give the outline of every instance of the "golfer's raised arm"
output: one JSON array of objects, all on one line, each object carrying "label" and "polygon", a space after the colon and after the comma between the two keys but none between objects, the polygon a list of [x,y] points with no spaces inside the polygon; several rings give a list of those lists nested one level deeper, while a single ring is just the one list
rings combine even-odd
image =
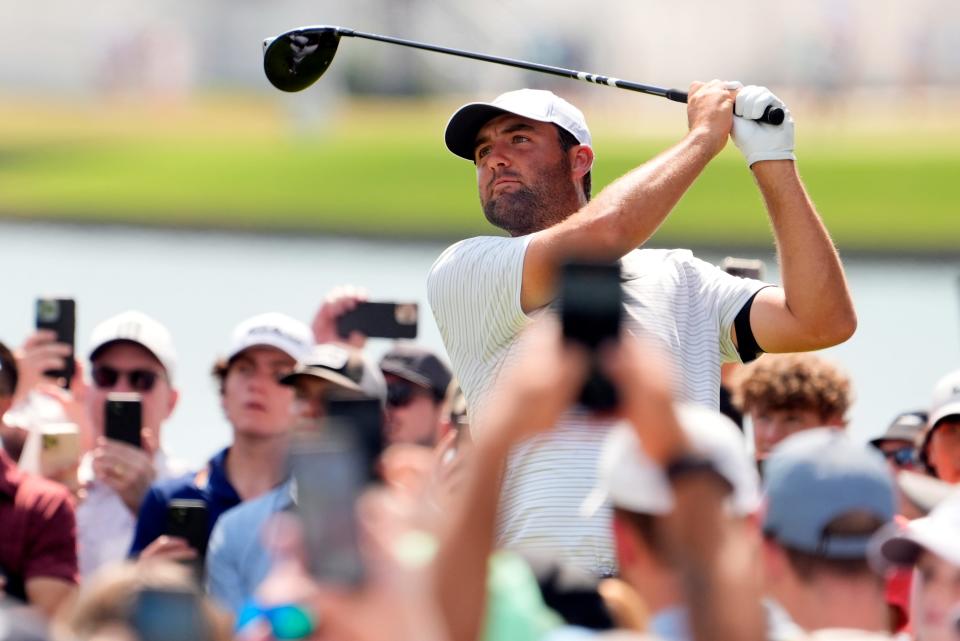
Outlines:
[{"label": "golfer's raised arm", "polygon": [[773,226],[783,281],[783,288],[767,288],[759,292],[750,311],[750,325],[758,346],[765,352],[790,352],[820,349],[840,343],[850,338],[856,329],[857,319],[838,254],[798,174],[793,153],[794,126],[792,117],[786,109],[786,120],[782,126],[761,125],[749,120],[752,114],[772,104],[783,107],[783,103],[765,88],[749,86],[741,89],[737,96],[736,113],[745,116],[735,118],[732,136],[749,164],[762,194]]},{"label": "golfer's raised arm", "polygon": [[695,83],[691,86],[688,107],[689,132],[679,143],[616,180],[569,218],[534,235],[525,255],[521,301],[524,311],[530,311],[546,305],[554,298],[558,266],[571,256],[587,259],[615,260],[641,245],[649,239],[711,159],[723,149],[732,126],[733,93],[719,80],[705,84]]}]

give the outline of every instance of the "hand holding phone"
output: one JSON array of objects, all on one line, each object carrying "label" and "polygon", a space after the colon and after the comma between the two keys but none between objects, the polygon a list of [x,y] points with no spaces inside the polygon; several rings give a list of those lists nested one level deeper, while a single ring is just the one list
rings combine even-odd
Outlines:
[{"label": "hand holding phone", "polygon": [[414,303],[376,302],[358,302],[354,308],[338,317],[336,321],[337,332],[341,338],[349,338],[350,334],[355,331],[369,337],[397,339],[412,339],[417,337],[418,313],[418,305]]},{"label": "hand holding phone", "polygon": [[591,372],[584,385],[579,401],[585,407],[594,411],[607,411],[617,407],[618,399],[616,388],[601,371],[596,356],[596,351],[603,343],[619,340],[623,310],[620,263],[585,263],[571,262],[562,267],[560,291],[561,320],[565,339],[579,343],[592,352]]},{"label": "hand holding phone", "polygon": [[75,340],[75,319],[76,309],[75,300],[68,298],[40,298],[36,300],[35,313],[35,325],[38,330],[52,330],[56,335],[56,342],[70,345],[70,354],[64,358],[64,364],[62,368],[45,371],[44,375],[57,380],[63,388],[68,388],[75,373],[74,348]]}]

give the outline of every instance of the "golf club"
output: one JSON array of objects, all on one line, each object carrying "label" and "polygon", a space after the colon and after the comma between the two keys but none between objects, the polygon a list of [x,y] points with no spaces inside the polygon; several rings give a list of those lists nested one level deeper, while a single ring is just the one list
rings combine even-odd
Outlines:
[{"label": "golf club", "polygon": [[[324,74],[334,58],[341,37],[356,37],[520,68],[663,97],[677,102],[686,103],[688,97],[686,92],[633,82],[586,72],[495,56],[369,33],[333,26],[314,26],[295,29],[274,38],[264,40],[264,70],[269,81],[278,89],[289,92],[300,91],[310,86]],[[779,125],[784,121],[784,110],[768,107],[758,122]]]}]

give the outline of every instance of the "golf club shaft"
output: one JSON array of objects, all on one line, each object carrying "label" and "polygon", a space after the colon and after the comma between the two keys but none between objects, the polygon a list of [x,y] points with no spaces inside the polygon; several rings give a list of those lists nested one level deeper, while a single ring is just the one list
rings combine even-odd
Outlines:
[{"label": "golf club shaft", "polygon": [[[688,100],[688,94],[679,90],[638,83],[621,79],[559,67],[446,47],[409,40],[337,27],[336,31],[339,36],[361,38],[457,56],[519,68],[633,91],[662,97],[685,104]],[[782,109],[772,109],[768,107],[758,121],[778,125],[783,122],[784,114]]]}]

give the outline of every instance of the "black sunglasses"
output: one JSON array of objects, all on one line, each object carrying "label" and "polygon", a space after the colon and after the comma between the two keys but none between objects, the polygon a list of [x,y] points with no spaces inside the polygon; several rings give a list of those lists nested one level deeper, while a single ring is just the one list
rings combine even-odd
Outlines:
[{"label": "black sunglasses", "polygon": [[388,406],[399,408],[408,406],[416,396],[424,394],[429,394],[429,391],[412,383],[404,381],[394,381],[387,384],[387,397],[386,401]]},{"label": "black sunglasses", "polygon": [[115,387],[119,381],[121,376],[125,376],[130,387],[137,392],[145,393],[152,390],[160,376],[157,372],[143,369],[125,370],[119,370],[109,366],[101,365],[93,368],[91,374],[94,384],[100,389],[110,389]]}]

